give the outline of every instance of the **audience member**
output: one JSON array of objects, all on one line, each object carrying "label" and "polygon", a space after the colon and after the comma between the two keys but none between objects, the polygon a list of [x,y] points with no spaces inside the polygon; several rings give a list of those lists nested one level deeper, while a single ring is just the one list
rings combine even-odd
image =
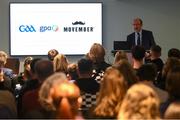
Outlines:
[{"label": "audience member", "polygon": [[180,60],[176,58],[172,57],[171,57],[169,58],[168,58],[164,65],[162,72],[162,76],[160,80],[159,81],[158,85],[161,89],[165,89],[166,78],[169,71],[173,68],[180,65]]},{"label": "audience member", "polygon": [[57,54],[59,55],[56,55],[56,58],[55,56],[53,61],[54,67],[54,71],[57,72],[64,72],[66,75],[68,72],[68,61],[65,55],[61,54]]},{"label": "audience member", "polygon": [[78,74],[79,78],[75,81],[76,85],[80,88],[81,95],[83,100],[82,101],[82,105],[81,107],[83,115],[86,117],[88,111],[90,107],[91,107],[96,104],[96,96],[99,91],[99,87],[100,87],[99,83],[95,80],[95,77],[92,77],[93,71],[93,65],[92,61],[88,59],[83,58],[78,61]]},{"label": "audience member", "polygon": [[0,104],[0,119],[11,119],[14,118],[12,119],[17,118],[13,115],[15,114],[5,105]]},{"label": "audience member", "polygon": [[117,51],[115,55],[114,64],[115,64],[122,60],[128,60],[128,58],[125,52],[120,50],[118,51]]},{"label": "audience member", "polygon": [[137,71],[141,66],[142,65],[144,64],[145,50],[144,47],[140,46],[134,46],[131,50],[132,55],[133,65],[134,70],[136,70]]},{"label": "audience member", "polygon": [[[12,119],[13,117],[13,119],[17,118],[17,110],[15,98],[13,94],[7,90],[0,90],[0,104],[1,108],[0,108],[2,111],[0,111],[0,116],[8,117]],[[5,112],[4,115],[3,114],[2,116],[3,112]],[[8,116],[3,116],[6,114]],[[2,119],[6,119],[8,118],[4,118]],[[4,107],[3,110],[2,107],[3,107]],[[7,109],[4,109],[5,107]],[[4,111],[5,110],[7,111]]]},{"label": "audience member", "polygon": [[26,57],[24,61],[24,72],[23,79],[26,80],[31,79],[31,72],[30,74],[31,66],[30,65],[33,59],[32,57]]},{"label": "audience member", "polygon": [[154,83],[157,73],[156,70],[157,72],[156,66],[154,64],[150,63],[146,64],[145,64],[140,67],[137,73],[137,77],[138,75],[140,82],[141,80],[141,83],[145,84],[152,88],[157,94],[159,96],[160,102],[161,103],[163,103],[167,101],[168,97],[168,93],[165,91],[155,86]]},{"label": "audience member", "polygon": [[160,59],[161,53],[161,47],[158,45],[154,45],[156,46],[151,46],[150,51],[150,59],[147,61],[146,62],[155,64],[157,68],[157,72],[162,72],[163,66],[164,64],[161,58]]},{"label": "audience member", "polygon": [[111,119],[113,118],[114,119],[116,118],[118,111],[121,105],[121,103],[126,93],[127,89],[127,85],[124,79],[124,78],[123,74],[119,72],[119,70],[113,67],[110,67],[106,69],[105,73],[101,82],[100,91],[97,100],[97,104],[94,109],[93,113],[91,117],[93,118],[97,118],[102,119],[102,118]]},{"label": "audience member", "polygon": [[31,70],[30,63],[32,62],[33,58],[31,57],[26,57],[24,60],[24,67],[23,65],[24,69],[23,72],[19,73],[21,74],[19,75],[13,79],[13,88],[17,89],[16,88],[16,85],[20,84],[20,86],[23,86],[27,80],[28,80],[32,79]]},{"label": "audience member", "polygon": [[[35,73],[37,77],[38,83],[38,87],[35,89],[27,92],[23,95],[22,100],[22,108],[24,115],[25,118],[27,113],[28,115],[31,111],[36,110],[41,108],[40,104],[38,100],[38,93],[41,86],[44,81],[47,78],[54,73],[53,69],[53,65],[51,61],[47,60],[39,60],[35,65]],[[36,116],[31,116],[34,117]]]},{"label": "audience member", "polygon": [[56,105],[56,118],[63,119],[78,119],[83,118],[79,115],[79,111],[78,110],[80,107],[82,100],[80,96],[80,91],[79,89],[75,84],[66,82],[67,83],[63,83],[54,87],[53,89],[54,89],[52,93],[52,97],[55,105]]},{"label": "audience member", "polygon": [[126,94],[124,99],[119,110],[118,117],[118,119],[126,120],[133,119],[160,119],[159,108],[159,100],[157,95],[155,91],[150,87],[146,85],[138,83],[140,84],[138,84],[133,85],[129,90],[128,88],[127,94]]},{"label": "audience member", "polygon": [[68,65],[68,74],[69,80],[73,81],[78,79],[78,75],[77,71],[78,67],[76,63],[72,63]]},{"label": "audience member", "polygon": [[166,88],[169,94],[169,98],[165,103],[161,105],[161,115],[164,116],[164,114],[170,103],[171,104],[173,102],[179,102],[180,100],[180,65],[177,65],[177,66],[173,68],[167,73],[166,84]]},{"label": "audience member", "polygon": [[88,54],[87,55],[88,58],[93,61],[93,69],[98,73],[102,71],[104,72],[106,68],[110,66],[110,64],[106,63],[104,58],[105,56],[105,51],[104,47],[100,44],[98,43],[94,43],[91,47]]},{"label": "audience member", "polygon": [[72,83],[68,82],[68,80],[65,74],[63,73],[55,73],[55,74],[49,77],[43,84],[39,92],[39,100],[43,108],[40,113],[41,113],[42,118],[48,118],[71,119],[77,119],[79,118],[79,114],[78,110],[82,101],[81,97],[80,96],[80,91],[78,87]]},{"label": "audience member", "polygon": [[39,58],[35,58],[31,61],[30,65],[30,69],[31,67],[30,72],[31,77],[30,78],[32,79],[28,79],[22,87],[21,93],[22,95],[26,92],[30,90],[36,89],[38,86],[38,82],[37,77],[35,73],[35,64],[42,59]]},{"label": "audience member", "polygon": [[5,66],[7,59],[7,55],[4,51],[0,51],[0,89],[3,90],[1,89],[8,90],[13,93],[12,80],[11,80],[14,76],[13,71],[11,69],[7,68],[5,68]]},{"label": "audience member", "polygon": [[51,61],[53,61],[55,56],[59,54],[59,53],[56,49],[52,49],[48,51],[48,59]]},{"label": "audience member", "polygon": [[165,113],[164,118],[167,119],[180,119],[180,101],[178,102],[174,102],[170,104]]},{"label": "audience member", "polygon": [[3,70],[4,75],[9,78],[11,79],[16,76],[13,72],[14,71],[8,68],[5,68],[5,65],[7,61],[7,57],[8,57],[6,53],[4,51],[0,51],[0,66],[1,70]]},{"label": "audience member", "polygon": [[5,77],[4,73],[2,69],[0,69],[0,90],[7,90],[11,92],[11,93],[15,93],[13,91],[12,85],[11,87],[12,84],[12,81],[10,79],[6,78],[6,75]]},{"label": "audience member", "polygon": [[180,50],[176,48],[171,48],[168,52],[168,57],[174,57],[180,59]]},{"label": "audience member", "polygon": [[15,95],[19,97],[15,98],[17,99],[18,116],[21,117],[23,116],[22,105],[22,96],[27,92],[31,90],[33,90],[37,88],[38,88],[38,83],[39,83],[35,74],[35,64],[40,60],[42,59],[39,58],[35,58],[31,61],[30,66],[31,69],[30,70],[31,79],[26,80],[24,84],[18,93],[20,95]]},{"label": "audience member", "polygon": [[123,74],[124,78],[125,81],[128,86],[128,88],[134,84],[138,81],[136,75],[136,74],[129,62],[126,60],[122,60],[117,63],[113,65],[113,66],[117,68],[120,72],[121,73]]}]

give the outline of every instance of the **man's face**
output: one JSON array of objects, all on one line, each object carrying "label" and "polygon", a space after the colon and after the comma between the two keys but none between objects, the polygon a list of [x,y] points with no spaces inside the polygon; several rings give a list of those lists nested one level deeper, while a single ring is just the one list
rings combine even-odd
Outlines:
[{"label": "man's face", "polygon": [[133,23],[134,31],[136,32],[140,32],[141,28],[142,30],[142,25],[140,21],[141,20],[134,20]]}]

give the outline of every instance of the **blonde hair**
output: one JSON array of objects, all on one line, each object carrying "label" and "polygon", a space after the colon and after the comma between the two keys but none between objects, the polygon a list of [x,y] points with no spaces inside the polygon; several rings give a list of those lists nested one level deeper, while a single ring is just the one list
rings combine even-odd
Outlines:
[{"label": "blonde hair", "polygon": [[33,57],[26,57],[24,60],[24,79],[31,79],[31,71],[30,73],[31,69],[31,66],[30,65],[33,59]]},{"label": "blonde hair", "polygon": [[97,99],[97,105],[94,111],[94,114],[98,116],[111,117],[116,117],[122,101],[125,95],[127,89],[127,85],[125,84],[124,77],[118,70],[112,67],[108,67],[105,72],[102,80],[101,83],[99,95]]},{"label": "blonde hair", "polygon": [[167,109],[164,116],[165,119],[180,119],[180,102],[174,102],[170,104]]},{"label": "blonde hair", "polygon": [[118,63],[120,60],[128,60],[126,53],[123,51],[120,50],[116,52],[115,57],[114,64]]},{"label": "blonde hair", "polygon": [[63,73],[54,73],[54,74],[47,78],[43,83],[40,89],[39,94],[39,99],[40,103],[42,106],[44,108],[49,111],[55,111],[56,109],[56,107],[53,102],[53,97],[51,95],[51,89],[56,85],[58,85],[64,82],[65,81],[67,81],[67,78],[65,74]]},{"label": "blonde hair", "polygon": [[56,55],[56,56],[53,61],[54,67],[54,71],[57,72],[62,72],[67,73],[68,69],[68,61],[65,55],[61,54],[60,54]]},{"label": "blonde hair", "polygon": [[89,53],[88,52],[88,57],[95,63],[99,63],[103,61],[104,61],[105,51],[104,47],[100,44],[98,43],[94,43],[91,47]]},{"label": "blonde hair", "polygon": [[121,105],[121,107],[118,114],[118,119],[128,120],[129,119],[160,119],[159,108],[159,103],[160,105],[159,99],[157,95],[154,90],[146,85],[142,84],[135,84],[128,90],[126,95]]},{"label": "blonde hair", "polygon": [[0,63],[2,63],[2,65],[5,65],[7,61],[7,57],[8,57],[6,53],[4,51],[0,51]]}]

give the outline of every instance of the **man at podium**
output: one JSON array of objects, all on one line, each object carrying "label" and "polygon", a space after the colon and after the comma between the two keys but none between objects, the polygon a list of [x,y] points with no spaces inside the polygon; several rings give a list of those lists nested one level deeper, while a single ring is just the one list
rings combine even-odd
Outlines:
[{"label": "man at podium", "polygon": [[128,43],[130,48],[131,48],[136,45],[140,45],[144,47],[147,50],[149,50],[151,46],[155,45],[154,36],[153,38],[153,33],[150,31],[142,29],[143,23],[143,22],[140,18],[136,18],[133,20],[133,24],[134,32],[128,35],[127,38],[127,43]]}]

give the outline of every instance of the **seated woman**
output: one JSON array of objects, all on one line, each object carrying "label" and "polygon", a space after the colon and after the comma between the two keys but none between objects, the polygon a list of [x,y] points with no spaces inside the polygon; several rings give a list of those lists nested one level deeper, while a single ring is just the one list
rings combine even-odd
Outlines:
[{"label": "seated woman", "polygon": [[53,60],[54,70],[56,72],[62,72],[66,74],[68,73],[68,63],[69,65],[68,60],[66,56],[62,54],[59,54],[55,56]]},{"label": "seated woman", "polygon": [[48,51],[48,59],[51,61],[53,61],[55,56],[59,54],[59,53],[56,49],[52,49]]},{"label": "seated woman", "polygon": [[146,85],[142,84],[136,84],[132,86],[132,87],[128,89],[127,94],[126,94],[124,99],[119,110],[118,117],[118,119],[126,120],[135,119],[139,120],[140,119],[160,119],[160,117],[159,104],[160,104],[158,96],[153,89]]},{"label": "seated woman", "polygon": [[124,77],[122,73],[120,73],[118,69],[111,67],[110,67],[106,69],[105,73],[101,82],[99,95],[98,95],[97,99],[97,103],[94,109],[90,118],[97,118],[101,119],[103,118],[108,119],[112,119],[116,118],[118,111],[120,107],[122,101],[126,93],[127,89],[127,85],[124,79]]},{"label": "seated woman", "polygon": [[88,52],[86,57],[93,61],[93,65],[94,69],[97,73],[103,71],[105,71],[107,67],[112,66],[106,62],[105,59],[105,51],[104,47],[100,44],[98,43],[94,43],[91,47],[89,51],[90,52]]}]

